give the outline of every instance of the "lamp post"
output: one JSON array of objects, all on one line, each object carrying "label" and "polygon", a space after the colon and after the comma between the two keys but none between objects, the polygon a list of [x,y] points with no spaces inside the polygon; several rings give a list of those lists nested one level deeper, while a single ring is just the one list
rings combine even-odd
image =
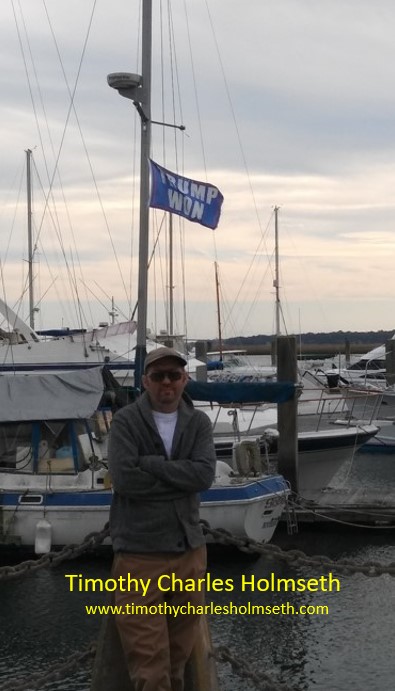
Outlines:
[{"label": "lamp post", "polygon": [[152,33],[152,0],[143,0],[142,33],[142,76],[129,73],[115,73],[108,75],[107,80],[109,85],[117,90],[120,95],[132,100],[139,114],[141,122],[140,175],[140,213],[139,246],[138,299],[137,340],[135,362],[135,387],[140,389],[146,351],[148,266],[149,232],[149,162],[151,138],[151,77]]}]

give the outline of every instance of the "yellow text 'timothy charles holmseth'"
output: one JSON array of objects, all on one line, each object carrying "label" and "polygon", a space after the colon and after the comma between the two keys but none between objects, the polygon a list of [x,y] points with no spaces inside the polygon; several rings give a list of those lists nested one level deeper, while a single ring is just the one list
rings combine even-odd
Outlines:
[{"label": "yellow text 'timothy charles holmseth'", "polygon": [[232,578],[223,579],[215,578],[208,572],[204,578],[196,579],[181,579],[176,577],[174,573],[165,573],[153,582],[151,578],[144,579],[140,578],[134,578],[132,573],[122,577],[105,579],[97,578],[84,578],[82,574],[66,574],[65,577],[68,581],[70,592],[100,592],[104,591],[111,592],[118,590],[125,592],[136,591],[146,595],[151,586],[157,588],[163,592],[182,591],[191,592],[204,590],[208,592],[230,592],[238,589],[243,592],[327,592],[340,591],[341,587],[340,580],[330,572],[326,575],[322,575],[317,578],[278,578],[274,572],[269,574],[267,578],[259,578],[251,574],[242,574],[238,581]]}]

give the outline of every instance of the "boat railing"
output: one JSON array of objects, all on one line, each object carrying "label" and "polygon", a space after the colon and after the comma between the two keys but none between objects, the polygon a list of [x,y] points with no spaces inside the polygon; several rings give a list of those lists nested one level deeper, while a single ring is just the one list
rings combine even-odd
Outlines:
[{"label": "boat railing", "polygon": [[383,395],[382,390],[351,387],[339,388],[333,389],[324,389],[320,391],[316,389],[304,389],[298,408],[298,417],[316,416],[316,432],[326,423],[353,426],[358,422],[370,424],[379,417],[379,411]]},{"label": "boat railing", "polygon": [[[361,389],[348,387],[336,389],[303,388],[298,404],[298,431],[303,432],[318,432],[329,428],[335,424],[350,427],[360,424],[371,424],[379,418],[379,411],[383,395],[380,390],[372,389]],[[225,405],[217,404],[210,406],[210,414],[214,435],[218,438],[233,438],[236,442],[247,437],[261,436],[268,429],[277,428],[277,404],[242,404]]]}]

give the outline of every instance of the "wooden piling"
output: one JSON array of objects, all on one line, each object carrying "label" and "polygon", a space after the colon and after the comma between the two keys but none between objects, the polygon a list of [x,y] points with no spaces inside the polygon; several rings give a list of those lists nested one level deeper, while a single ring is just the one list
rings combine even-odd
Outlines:
[{"label": "wooden piling", "polygon": [[[104,616],[99,635],[95,659],[93,666],[90,691],[134,691],[133,686],[130,680],[124,655],[115,621],[115,615],[109,614]],[[219,687],[215,660],[210,653],[212,646],[208,621],[206,615],[200,615],[199,620],[199,635],[190,659],[187,664],[185,674],[185,691],[218,691]]]},{"label": "wooden piling", "polygon": [[207,362],[207,357],[208,345],[207,341],[196,341],[195,348],[195,357],[203,362]]},{"label": "wooden piling", "polygon": [[386,381],[389,386],[395,384],[395,340],[392,339],[386,342]]},{"label": "wooden piling", "polygon": [[[298,454],[297,431],[297,396],[295,395],[292,399],[284,403],[278,404],[278,430],[279,434],[278,447],[278,471],[289,481],[294,492],[298,492]],[[277,378],[279,382],[284,381],[292,382],[296,384],[297,380],[297,369],[296,336],[277,336]]]},{"label": "wooden piling", "polygon": [[216,663],[214,659],[211,655],[212,645],[208,619],[205,615],[200,615],[199,620],[199,635],[190,659],[188,662],[185,673],[185,691],[219,691]]},{"label": "wooden piling", "polygon": [[124,655],[115,621],[115,616],[111,614],[107,614],[103,617],[98,640],[96,654],[93,666],[90,691],[133,691],[133,689],[128,672]]},{"label": "wooden piling", "polygon": [[274,338],[271,342],[270,348],[271,360],[271,364],[274,368],[275,367],[277,362],[277,340],[278,339]]},{"label": "wooden piling", "polygon": [[346,338],[345,341],[345,361],[347,368],[350,364],[351,358],[351,345],[349,339]]}]

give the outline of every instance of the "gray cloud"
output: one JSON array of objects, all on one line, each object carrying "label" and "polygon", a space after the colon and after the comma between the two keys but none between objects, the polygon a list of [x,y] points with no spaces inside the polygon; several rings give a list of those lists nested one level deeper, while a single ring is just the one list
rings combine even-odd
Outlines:
[{"label": "gray cloud", "polygon": [[[259,219],[264,228],[274,203],[281,204],[282,241],[285,267],[292,255],[291,238],[295,238],[300,256],[335,285],[339,274],[345,277],[338,292],[338,324],[317,325],[317,329],[348,327],[347,290],[354,296],[358,262],[366,262],[372,247],[388,255],[394,223],[393,193],[395,144],[395,97],[393,87],[395,74],[394,7],[393,1],[333,0],[317,4],[312,0],[247,0],[219,0],[208,4],[222,61],[220,65],[205,2],[172,2],[177,65],[172,79],[180,84],[183,105],[173,113],[169,78],[164,85],[165,107],[162,112],[159,55],[162,43],[156,27],[154,33],[153,117],[181,123],[188,127],[185,135],[178,134],[180,163],[191,176],[206,176],[226,192],[223,219],[216,234],[219,261],[229,266],[233,283],[239,286],[261,233],[249,185],[254,189]],[[98,2],[74,101],[108,222],[122,259],[128,258],[132,205],[132,172],[138,164],[139,123],[132,104],[108,88],[105,77],[110,71],[139,71],[138,41],[139,3]],[[35,158],[44,186],[49,184],[10,3],[0,6],[0,24],[2,164],[0,171],[0,199],[3,203],[22,163],[24,149],[36,147]],[[50,178],[63,136],[70,101],[41,0],[20,0],[47,118],[46,122],[18,9],[17,13]],[[81,260],[90,272],[93,265],[113,255],[74,113],[71,113],[59,161],[59,166],[72,220],[79,234]],[[93,3],[53,0],[47,4],[70,89],[74,85]],[[208,231],[188,228],[186,236],[191,259],[189,277],[194,276],[193,261],[200,251],[209,256],[213,246]],[[167,141],[166,164],[171,168],[177,162],[173,153],[174,131],[154,127],[153,156],[163,163],[163,136]],[[389,268],[385,257],[372,257],[369,264],[369,282],[382,280]],[[1,238],[8,237],[12,205],[7,202],[0,221]],[[18,247],[9,254],[18,261],[23,225],[22,219],[18,223]],[[286,276],[292,285],[302,281],[302,271]],[[198,96],[204,152],[196,109],[195,88]],[[250,326],[254,332],[271,328],[270,324]],[[360,320],[370,329],[366,312],[361,310]],[[118,284],[112,272],[105,279],[108,284]],[[48,247],[49,258],[56,264],[56,252]],[[185,22],[185,6],[189,14],[189,36]],[[56,178],[54,194],[59,198],[59,185]],[[189,40],[194,54],[192,73]],[[236,123],[229,105],[228,94],[232,101]],[[41,204],[41,193],[36,192],[36,203]],[[66,247],[72,244],[66,229]],[[383,308],[383,329],[388,315]],[[55,148],[52,152],[47,124]],[[190,288],[193,295],[198,291],[194,283]],[[363,285],[357,284],[364,300]],[[252,178],[246,177],[245,164]],[[168,51],[164,35],[163,50]]]}]

